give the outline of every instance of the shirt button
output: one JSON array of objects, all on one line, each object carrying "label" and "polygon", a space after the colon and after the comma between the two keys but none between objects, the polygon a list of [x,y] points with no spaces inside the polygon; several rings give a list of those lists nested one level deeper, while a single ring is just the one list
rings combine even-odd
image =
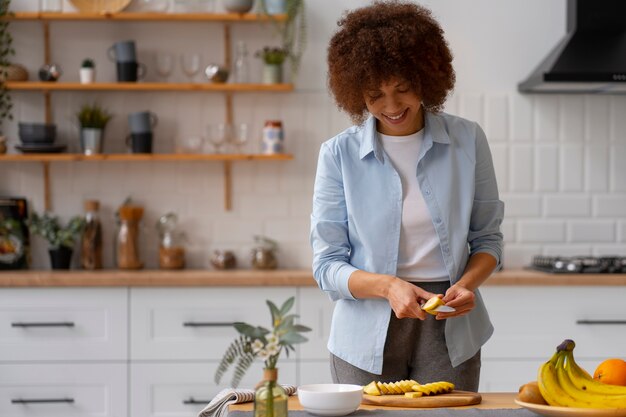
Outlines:
[{"label": "shirt button", "polygon": [[435,220],[436,223],[438,224],[442,222],[441,218],[437,217]]},{"label": "shirt button", "polygon": [[445,254],[449,253],[449,249],[448,247],[444,247],[443,249],[444,253],[447,253]]},{"label": "shirt button", "polygon": [[430,195],[431,193],[431,191],[430,190],[426,190],[425,193],[426,195]]}]

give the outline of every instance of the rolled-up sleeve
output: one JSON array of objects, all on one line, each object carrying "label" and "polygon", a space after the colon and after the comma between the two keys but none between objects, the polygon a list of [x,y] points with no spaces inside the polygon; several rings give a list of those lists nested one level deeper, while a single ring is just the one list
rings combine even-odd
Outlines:
[{"label": "rolled-up sleeve", "polygon": [[497,270],[501,267],[503,241],[503,235],[500,230],[504,214],[504,204],[499,198],[495,173],[491,154],[485,134],[480,127],[476,124],[476,154],[475,177],[475,189],[468,236],[468,240],[470,247],[470,255],[483,252],[491,254],[497,261]]},{"label": "rolled-up sleeve", "polygon": [[351,250],[349,239],[347,210],[341,168],[328,143],[324,143],[320,150],[314,188],[310,240],[313,251],[313,275],[320,288],[328,294],[332,300],[345,299],[355,299],[349,290],[348,283],[351,274],[358,269],[349,263]]}]

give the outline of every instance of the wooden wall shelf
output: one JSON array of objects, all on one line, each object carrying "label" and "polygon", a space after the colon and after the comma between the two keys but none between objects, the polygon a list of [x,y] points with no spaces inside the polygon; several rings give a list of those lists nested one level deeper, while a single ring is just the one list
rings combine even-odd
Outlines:
[{"label": "wooden wall shelf", "polygon": [[4,161],[11,162],[64,162],[79,161],[83,162],[96,161],[128,161],[132,162],[149,161],[219,161],[282,161],[294,159],[292,154],[276,154],[272,155],[258,154],[108,154],[88,155],[69,153],[42,153],[40,154],[8,154],[0,155],[0,162]]},{"label": "wooden wall shelf", "polygon": [[67,13],[45,12],[15,12],[13,16],[7,16],[6,19],[18,21],[130,21],[188,21],[211,22],[220,22],[224,23],[233,22],[261,22],[273,20],[280,22],[286,21],[287,17],[285,14],[274,15],[271,17],[260,14],[248,13],[244,14],[232,13],[168,13],[146,12],[125,12],[111,13],[103,12],[81,13],[75,12]]},{"label": "wooden wall shelf", "polygon": [[7,82],[6,85],[9,90],[20,91],[125,91],[131,92],[154,91],[166,91],[179,92],[183,91],[212,92],[289,92],[294,90],[293,84],[288,83],[276,84],[263,84],[205,83],[175,83],[153,82],[102,82],[87,84],[82,84],[78,82],[42,82],[27,81],[23,82]]}]

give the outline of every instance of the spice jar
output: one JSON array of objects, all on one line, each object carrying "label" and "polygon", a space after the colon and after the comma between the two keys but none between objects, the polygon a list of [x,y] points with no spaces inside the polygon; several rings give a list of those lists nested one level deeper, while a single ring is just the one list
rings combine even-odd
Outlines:
[{"label": "spice jar", "polygon": [[278,247],[276,241],[262,236],[255,236],[254,239],[257,244],[255,248],[252,249],[252,257],[251,261],[253,269],[276,269],[278,265],[276,254]]},{"label": "spice jar", "polygon": [[223,270],[232,269],[236,268],[236,258],[232,251],[227,250],[223,251],[219,250],[215,250],[211,256],[210,261],[213,267],[219,270]]},{"label": "spice jar", "polygon": [[159,267],[162,269],[183,269],[185,265],[185,249],[183,245],[184,238],[184,234],[178,230],[178,219],[175,213],[167,213],[159,218],[157,224],[157,228],[160,237],[159,252]]},{"label": "spice jar", "polygon": [[117,235],[116,244],[116,256],[118,269],[139,269],[143,268],[143,263],[140,258],[139,243],[139,227],[140,221],[143,215],[143,208],[139,206],[129,205],[122,205],[119,210],[120,225]]},{"label": "spice jar", "polygon": [[282,122],[278,120],[266,120],[263,130],[262,139],[262,154],[275,154],[283,152],[284,134],[283,129]]},{"label": "spice jar", "polygon": [[102,269],[102,229],[100,219],[98,214],[99,208],[99,201],[95,200],[88,200],[84,202],[84,207],[86,212],[85,217],[85,226],[83,229],[81,240],[81,268],[88,270]]}]

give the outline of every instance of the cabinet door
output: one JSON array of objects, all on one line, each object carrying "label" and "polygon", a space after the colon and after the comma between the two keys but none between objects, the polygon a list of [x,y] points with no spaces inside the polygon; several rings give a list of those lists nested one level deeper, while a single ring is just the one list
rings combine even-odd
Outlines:
[{"label": "cabinet door", "polygon": [[127,302],[127,289],[88,289],[66,288],[46,288],[44,289],[0,289],[0,357],[4,361],[22,361],[55,360],[71,361],[84,360],[127,360],[127,331],[128,327]]},{"label": "cabinet door", "polygon": [[[233,322],[240,321],[271,328],[271,315],[266,303],[268,299],[279,305],[292,296],[296,295],[296,288],[257,287],[235,288],[221,288],[149,289],[143,288],[131,289],[131,358],[135,360],[160,360],[177,359],[196,360],[221,359],[226,349],[238,334],[232,326]],[[297,305],[292,311],[297,311]]]},{"label": "cabinet door", "polygon": [[481,289],[495,328],[494,334],[489,342],[483,348],[483,358],[542,358],[546,361],[564,339],[571,339],[576,342],[575,357],[591,359],[623,355],[626,339],[626,287],[487,287]]},{"label": "cabinet door", "polygon": [[0,365],[0,416],[5,417],[125,417],[127,413],[127,363],[109,363],[107,364],[22,364]]},{"label": "cabinet door", "polygon": [[324,360],[328,361],[329,355],[327,344],[330,332],[331,321],[334,308],[334,304],[323,291],[316,287],[300,287],[299,292],[300,299],[299,304],[300,323],[309,327],[313,330],[304,335],[310,340],[298,346],[300,359],[305,359]]},{"label": "cabinet door", "polygon": [[[224,376],[219,386],[214,383],[214,373],[218,363],[212,362],[176,363],[159,364],[155,363],[135,363],[131,364],[130,412],[131,416],[154,417],[195,417],[210,401],[219,391],[229,386],[232,373],[232,368]],[[296,365],[294,361],[280,360],[279,365],[279,383],[296,385]],[[252,389],[262,378],[263,362],[255,362],[245,375],[238,387]]]},{"label": "cabinet door", "polygon": [[330,368],[330,361],[328,357],[326,360],[303,360],[299,361],[299,385],[323,383],[333,383]]},{"label": "cabinet door", "polygon": [[[483,358],[482,362],[479,392],[518,392],[519,387],[528,382],[537,380],[537,375],[540,365],[548,359],[524,360],[510,360],[488,359]],[[584,361],[576,361],[581,366],[592,373],[599,361]]]}]

